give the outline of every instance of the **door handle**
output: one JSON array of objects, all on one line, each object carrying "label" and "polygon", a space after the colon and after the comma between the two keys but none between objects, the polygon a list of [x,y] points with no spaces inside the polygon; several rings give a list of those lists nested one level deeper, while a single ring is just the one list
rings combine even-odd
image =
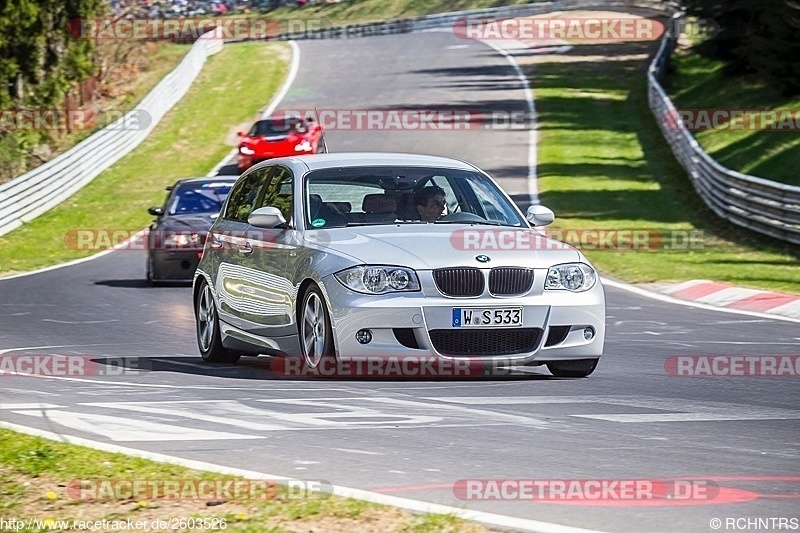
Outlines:
[{"label": "door handle", "polygon": [[239,247],[239,252],[244,255],[249,255],[253,253],[253,249],[250,243],[249,242],[244,245]]},{"label": "door handle", "polygon": [[223,245],[222,241],[217,238],[215,234],[214,236],[211,237],[211,247],[215,249],[219,249],[223,247]]}]

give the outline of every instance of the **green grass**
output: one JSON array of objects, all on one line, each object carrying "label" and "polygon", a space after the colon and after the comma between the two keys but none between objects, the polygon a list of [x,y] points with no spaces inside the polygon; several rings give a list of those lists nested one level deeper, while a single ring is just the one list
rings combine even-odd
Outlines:
[{"label": "green grass", "polygon": [[241,532],[279,532],[304,528],[310,531],[323,530],[389,530],[413,533],[458,532],[486,533],[487,529],[449,515],[412,515],[403,511],[362,501],[326,495],[311,495],[307,498],[290,498],[284,490],[268,499],[245,499],[233,498],[218,506],[207,506],[205,500],[121,500],[99,501],[73,499],[66,487],[81,480],[87,483],[142,480],[158,482],[177,481],[183,485],[189,481],[226,481],[238,478],[112,453],[105,452],[0,429],[0,511],[19,520],[33,519],[58,521],[67,520],[138,520],[150,522],[154,519],[187,518],[225,518],[227,530]]},{"label": "green grass", "polygon": [[284,7],[267,12],[269,17],[279,20],[293,19],[298,20],[312,20],[319,21],[322,27],[368,22],[373,22],[401,18],[407,18],[437,13],[531,3],[531,0],[451,0],[444,2],[437,0],[348,0],[343,2],[330,4],[320,3],[298,9],[293,7]]},{"label": "green grass", "polygon": [[[542,202],[557,213],[556,226],[565,229],[622,229],[667,232],[700,230],[704,236],[700,247],[688,250],[584,251],[590,260],[604,272],[631,282],[675,282],[693,279],[711,279],[743,286],[800,293],[800,250],[722,221],[702,203],[686,175],[669,150],[648,107],[645,69],[647,62],[641,55],[652,51],[652,44],[631,44],[580,46],[568,54],[527,69],[535,91],[540,130],[539,171]],[[597,61],[596,56],[613,56],[616,61]]]},{"label": "green grass", "polygon": [[[688,49],[674,55],[672,65],[674,72],[666,79],[666,87],[678,109],[792,110],[796,113],[800,106],[800,97],[784,97],[754,76],[726,76],[722,74],[723,63],[702,57]],[[695,137],[707,152],[724,166],[745,173],[793,185],[800,186],[800,175],[797,171],[797,164],[800,159],[800,131],[762,131],[742,129],[722,129],[695,132]]]},{"label": "green grass", "polygon": [[137,230],[145,227],[150,219],[145,209],[163,202],[165,186],[180,178],[203,176],[232,149],[225,144],[226,136],[239,125],[254,118],[258,110],[267,104],[286,76],[289,53],[287,44],[255,42],[228,45],[219,54],[212,56],[187,94],[167,115],[148,138],[135,150],[122,159],[79,192],[54,209],[20,228],[0,238],[0,273],[30,270],[90,255],[93,251],[69,249],[65,244],[64,237],[70,230],[91,228]]}]

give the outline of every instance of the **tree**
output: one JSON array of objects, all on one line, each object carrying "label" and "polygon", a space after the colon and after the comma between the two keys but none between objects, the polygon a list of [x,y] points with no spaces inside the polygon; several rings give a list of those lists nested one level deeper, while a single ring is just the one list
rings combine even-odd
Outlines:
[{"label": "tree", "polygon": [[683,5],[689,15],[714,20],[720,27],[720,33],[698,45],[697,50],[704,56],[724,61],[726,65],[725,72],[729,74],[752,73],[763,77],[765,81],[787,95],[800,94],[800,6],[799,0],[682,0]]}]

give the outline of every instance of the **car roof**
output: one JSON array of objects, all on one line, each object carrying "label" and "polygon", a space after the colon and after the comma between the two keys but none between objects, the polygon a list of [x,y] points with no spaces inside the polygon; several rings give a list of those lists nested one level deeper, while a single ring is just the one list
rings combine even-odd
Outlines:
[{"label": "car roof", "polygon": [[306,167],[308,171],[345,167],[383,166],[438,167],[470,171],[479,170],[474,166],[461,160],[444,157],[418,154],[371,152],[353,152],[351,153],[335,153],[308,155],[269,160],[271,164],[278,163],[282,160],[287,163],[300,164]]}]

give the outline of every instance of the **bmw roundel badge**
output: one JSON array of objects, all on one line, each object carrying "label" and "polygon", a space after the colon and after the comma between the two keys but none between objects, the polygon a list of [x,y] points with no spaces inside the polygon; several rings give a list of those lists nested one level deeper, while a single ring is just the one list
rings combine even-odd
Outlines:
[{"label": "bmw roundel badge", "polygon": [[491,261],[490,257],[489,257],[486,255],[478,255],[474,258],[478,261],[482,263],[487,263]]}]

